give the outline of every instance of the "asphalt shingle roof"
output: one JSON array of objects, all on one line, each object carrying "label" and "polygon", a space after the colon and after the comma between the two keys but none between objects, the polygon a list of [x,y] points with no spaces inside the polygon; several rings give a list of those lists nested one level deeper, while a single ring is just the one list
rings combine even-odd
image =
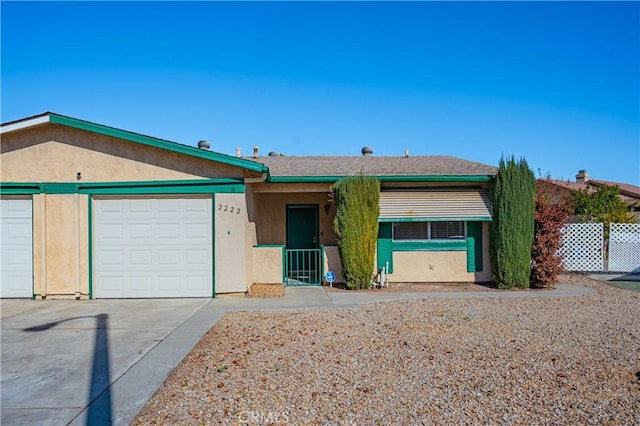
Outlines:
[{"label": "asphalt shingle roof", "polygon": [[284,176],[298,177],[303,176],[348,176],[361,174],[380,176],[423,176],[456,175],[462,176],[495,175],[497,171],[495,167],[450,156],[426,156],[400,157],[378,156],[269,156],[262,156],[257,158],[247,157],[247,159],[264,164],[269,168],[271,176],[279,177]]}]

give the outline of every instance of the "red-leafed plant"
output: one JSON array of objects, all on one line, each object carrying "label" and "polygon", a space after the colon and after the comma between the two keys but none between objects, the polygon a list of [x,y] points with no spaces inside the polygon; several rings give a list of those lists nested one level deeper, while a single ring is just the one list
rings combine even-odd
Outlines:
[{"label": "red-leafed plant", "polygon": [[558,280],[558,275],[564,271],[561,263],[561,259],[557,254],[561,244],[561,229],[565,224],[571,209],[570,204],[566,201],[559,204],[553,204],[549,203],[547,196],[539,192],[536,194],[535,214],[534,243],[532,249],[532,265],[530,279],[531,287],[542,287],[553,288]]}]

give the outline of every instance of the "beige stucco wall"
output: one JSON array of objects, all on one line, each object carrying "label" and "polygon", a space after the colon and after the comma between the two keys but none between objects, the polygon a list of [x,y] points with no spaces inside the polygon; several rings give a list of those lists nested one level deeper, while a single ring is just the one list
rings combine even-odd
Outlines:
[{"label": "beige stucco wall", "polygon": [[[244,194],[215,194],[213,201],[215,234],[215,293],[227,293],[244,292],[248,291],[247,272],[247,260],[248,240],[252,238],[246,235],[248,224],[247,212]],[[236,213],[240,207],[240,214]],[[233,206],[235,211],[230,211]],[[227,211],[223,210],[227,205]]]},{"label": "beige stucco wall", "polygon": [[272,247],[258,246],[253,248],[254,281],[258,283],[282,283],[283,279],[283,251],[281,247]]},{"label": "beige stucco wall", "polygon": [[344,283],[344,279],[342,273],[342,267],[337,246],[325,246],[324,251],[324,272],[333,271],[335,274],[335,283]]},{"label": "beige stucco wall", "polygon": [[[86,195],[70,194],[35,194],[34,199],[34,216],[33,220],[34,250],[34,292],[36,297],[59,298],[76,297],[76,288],[81,298],[88,298],[88,203]],[[76,250],[76,238],[79,243]]]},{"label": "beige stucco wall", "polygon": [[258,244],[264,245],[275,244],[286,244],[286,205],[318,205],[320,240],[320,244],[331,245],[336,245],[336,237],[333,228],[333,221],[335,217],[335,206],[331,204],[329,214],[325,213],[324,206],[328,204],[329,197],[327,193],[254,193],[254,210]]},{"label": "beige stucco wall", "polygon": [[51,124],[18,133],[3,135],[0,147],[0,180],[11,182],[77,182],[76,175],[81,172],[83,182],[133,181],[192,179],[221,177],[232,178],[243,177],[243,169],[190,156],[64,126],[58,126]]},{"label": "beige stucco wall", "polygon": [[466,259],[467,251],[449,251],[445,252],[433,251],[395,251],[393,254],[393,273],[389,275],[389,282],[465,282],[474,280],[474,273],[467,273]]}]

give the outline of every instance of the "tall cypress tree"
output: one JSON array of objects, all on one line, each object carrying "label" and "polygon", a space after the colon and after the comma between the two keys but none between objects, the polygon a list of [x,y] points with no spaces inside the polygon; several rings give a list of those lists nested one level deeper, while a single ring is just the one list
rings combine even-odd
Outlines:
[{"label": "tall cypress tree", "polygon": [[337,209],[334,227],[337,237],[337,244],[342,266],[342,273],[346,284],[349,289],[356,289],[369,288],[373,274],[378,228],[380,184],[376,177],[360,175],[343,178],[332,186]]},{"label": "tall cypress tree", "polygon": [[493,210],[493,219],[490,229],[490,248],[493,282],[499,288],[528,287],[531,267],[531,253],[534,235],[535,195],[535,178],[524,157],[517,162],[513,156],[507,159],[501,157],[496,178],[489,192]]}]

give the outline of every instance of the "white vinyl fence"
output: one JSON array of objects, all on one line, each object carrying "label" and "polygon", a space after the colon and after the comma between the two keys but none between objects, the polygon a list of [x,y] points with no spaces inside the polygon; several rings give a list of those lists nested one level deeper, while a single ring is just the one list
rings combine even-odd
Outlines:
[{"label": "white vinyl fence", "polygon": [[609,248],[609,258],[608,267],[609,271],[624,272],[640,272],[640,224],[623,224],[613,223],[610,225]]},{"label": "white vinyl fence", "polygon": [[558,254],[562,257],[565,270],[570,271],[603,271],[604,252],[603,247],[604,236],[602,223],[573,223],[565,225],[562,229],[562,243]]},{"label": "white vinyl fence", "polygon": [[557,254],[562,257],[565,270],[572,271],[596,272],[600,271],[617,272],[640,272],[640,224],[625,224],[611,223],[609,230],[609,241],[604,240],[604,225],[600,223],[573,223],[565,225],[562,229],[562,245]]}]

